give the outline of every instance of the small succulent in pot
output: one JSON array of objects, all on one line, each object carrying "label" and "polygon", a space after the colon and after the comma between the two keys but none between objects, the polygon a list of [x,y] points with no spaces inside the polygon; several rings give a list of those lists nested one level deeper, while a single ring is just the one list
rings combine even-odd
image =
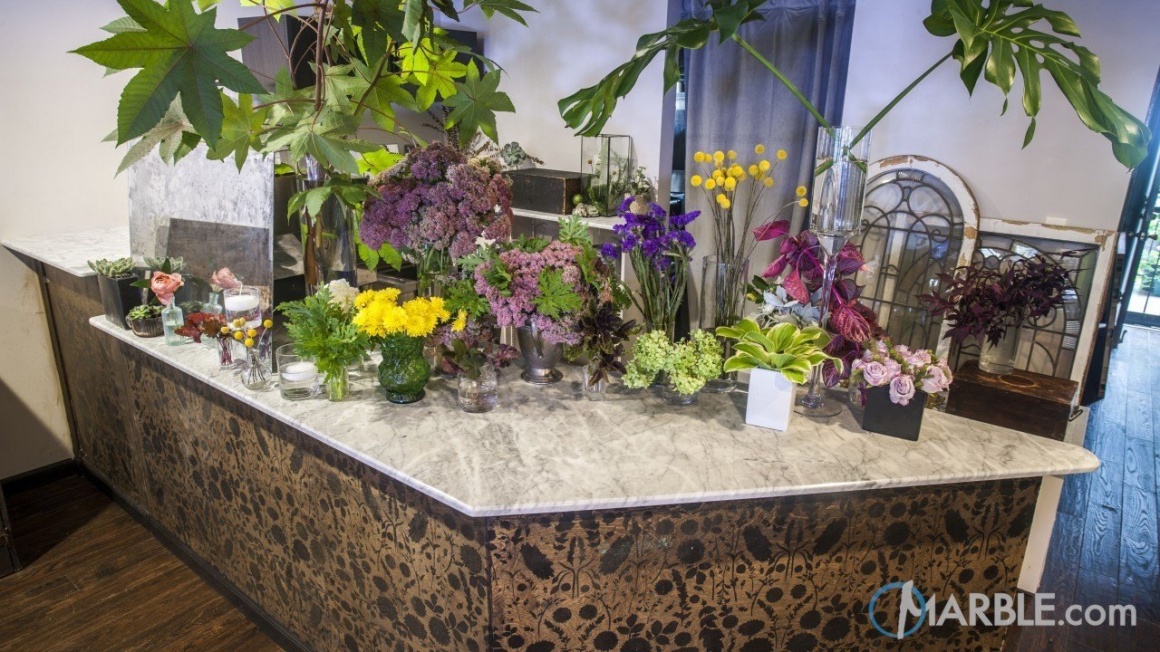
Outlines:
[{"label": "small succulent in pot", "polygon": [[147,304],[134,307],[128,313],[127,318],[132,321],[148,319],[159,318],[162,310],[162,306],[153,304]]},{"label": "small succulent in pot", "polygon": [[111,323],[123,328],[127,328],[125,320],[126,315],[130,309],[143,303],[142,291],[132,284],[137,277],[132,258],[126,257],[113,260],[103,259],[88,261],[88,266],[98,274],[97,281],[105,317]]},{"label": "small succulent in pot", "polygon": [[154,304],[145,304],[136,306],[129,310],[126,319],[135,335],[142,337],[157,337],[162,335],[164,331],[161,321],[162,306]]},{"label": "small succulent in pot", "polygon": [[95,272],[102,277],[115,280],[134,277],[134,266],[132,258],[126,257],[112,260],[105,259],[93,260],[87,261],[88,266]]}]

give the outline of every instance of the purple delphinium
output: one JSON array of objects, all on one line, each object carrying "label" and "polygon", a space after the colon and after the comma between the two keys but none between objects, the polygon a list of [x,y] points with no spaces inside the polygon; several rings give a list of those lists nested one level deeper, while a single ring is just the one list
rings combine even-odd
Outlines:
[{"label": "purple delphinium", "polygon": [[478,237],[501,240],[511,236],[511,189],[506,179],[482,166],[470,163],[463,155],[444,143],[436,142],[424,148],[411,151],[403,161],[369,182],[381,195],[366,202],[360,228],[360,238],[365,245],[376,250],[387,242],[413,259],[419,254],[433,249],[447,254],[454,260],[474,252]]}]

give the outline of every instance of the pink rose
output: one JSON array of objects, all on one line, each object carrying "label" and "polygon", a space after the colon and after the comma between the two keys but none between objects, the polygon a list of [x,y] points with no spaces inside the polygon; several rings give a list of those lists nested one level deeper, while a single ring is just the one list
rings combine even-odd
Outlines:
[{"label": "pink rose", "polygon": [[211,284],[223,290],[237,288],[243,285],[230,270],[228,267],[223,267],[217,271],[212,275],[210,280]]},{"label": "pink rose", "polygon": [[908,404],[910,400],[915,394],[915,387],[913,379],[911,376],[903,374],[895,377],[891,380],[889,392],[891,401],[896,404],[904,406]]},{"label": "pink rose", "polygon": [[921,383],[921,387],[922,391],[933,394],[938,393],[946,389],[950,385],[950,380],[946,375],[941,367],[936,365],[930,367],[927,372]]},{"label": "pink rose", "polygon": [[882,386],[890,382],[892,375],[886,365],[880,362],[872,361],[860,365],[862,376],[868,386],[875,387]]},{"label": "pink rose", "polygon": [[150,288],[162,304],[167,306],[171,305],[174,300],[174,293],[184,285],[181,274],[176,273],[172,274],[168,274],[158,271],[154,271],[150,283]]}]

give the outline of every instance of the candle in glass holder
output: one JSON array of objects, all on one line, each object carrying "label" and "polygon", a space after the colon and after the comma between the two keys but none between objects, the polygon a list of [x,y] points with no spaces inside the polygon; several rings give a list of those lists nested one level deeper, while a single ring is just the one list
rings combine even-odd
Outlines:
[{"label": "candle in glass holder", "polygon": [[300,400],[313,397],[319,392],[319,374],[315,363],[294,353],[292,343],[278,348],[276,355],[279,373],[280,389],[281,396],[287,400]]}]

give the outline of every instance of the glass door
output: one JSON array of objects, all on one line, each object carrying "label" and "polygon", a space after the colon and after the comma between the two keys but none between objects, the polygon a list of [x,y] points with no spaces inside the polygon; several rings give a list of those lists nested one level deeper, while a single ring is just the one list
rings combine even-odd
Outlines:
[{"label": "glass door", "polygon": [[1140,251],[1134,280],[1126,297],[1127,309],[1124,320],[1125,324],[1152,326],[1160,326],[1160,244],[1157,239],[1160,235],[1160,220],[1157,209],[1154,204],[1149,213],[1147,222],[1135,236]]}]

